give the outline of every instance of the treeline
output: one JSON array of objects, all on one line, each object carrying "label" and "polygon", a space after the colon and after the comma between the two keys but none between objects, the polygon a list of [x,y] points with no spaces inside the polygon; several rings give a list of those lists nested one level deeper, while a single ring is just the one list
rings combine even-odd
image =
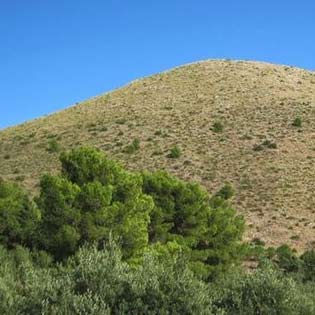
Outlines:
[{"label": "treeline", "polygon": [[[31,198],[15,184],[0,180],[0,239],[1,243],[0,260],[0,310],[2,314],[228,314],[315,314],[315,253],[311,250],[298,257],[287,245],[276,249],[265,249],[261,244],[246,244],[242,242],[244,219],[235,213],[229,201],[233,194],[232,186],[226,185],[212,197],[198,184],[181,181],[165,172],[130,172],[98,150],[91,148],[80,148],[61,154],[61,171],[59,175],[44,175],[40,181],[38,197]],[[247,272],[241,265],[245,259],[253,259],[258,265],[256,272]]]}]

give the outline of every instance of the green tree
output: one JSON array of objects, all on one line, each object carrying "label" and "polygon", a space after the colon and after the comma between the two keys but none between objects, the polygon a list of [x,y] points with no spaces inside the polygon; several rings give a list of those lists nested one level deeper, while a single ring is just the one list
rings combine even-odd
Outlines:
[{"label": "green tree", "polygon": [[119,180],[119,178],[123,172],[122,167],[118,163],[107,158],[103,152],[97,149],[88,147],[81,147],[61,154],[60,158],[62,169],[62,175],[70,181],[80,186],[86,183],[98,181],[103,185],[115,185]]},{"label": "green tree", "polygon": [[32,240],[37,223],[40,219],[40,211],[35,207],[34,203],[30,201],[26,193],[14,183],[6,182],[0,178],[0,242],[7,247],[13,247],[18,244],[22,244],[31,246]]},{"label": "green tree", "polygon": [[40,195],[37,199],[37,204],[42,214],[42,220],[39,229],[38,240],[40,247],[41,247],[54,255],[58,260],[74,253],[80,239],[80,229],[81,214],[76,205],[76,200],[80,191],[80,187],[59,176],[44,175],[41,180],[40,185]]},{"label": "green tree", "polygon": [[111,234],[120,241],[125,259],[135,259],[141,254],[148,244],[148,225],[150,221],[150,213],[153,207],[152,198],[142,193],[142,178],[140,174],[128,172],[115,162],[110,160],[99,150],[88,148],[80,148],[61,155],[62,171],[61,176],[51,176],[47,175],[42,178],[40,196],[37,201],[39,207],[42,211],[42,221],[39,238],[42,247],[52,253],[58,260],[74,253],[78,246],[88,242],[96,241],[100,242],[108,239]]},{"label": "green tree", "polygon": [[[205,189],[199,185],[194,183],[189,183],[179,180],[164,172],[159,172],[153,173],[143,172],[143,191],[154,199],[155,206],[151,214],[151,223],[149,227],[149,234],[150,242],[154,243],[158,242],[163,244],[167,244],[174,241],[180,245],[184,251],[190,251],[191,265],[196,272],[206,278],[210,278],[216,275],[238,261],[242,253],[242,249],[241,240],[244,228],[244,221],[242,217],[236,215],[235,211],[230,207],[228,202],[219,195],[215,204],[211,204],[211,199]],[[230,197],[230,194],[223,195]]]}]

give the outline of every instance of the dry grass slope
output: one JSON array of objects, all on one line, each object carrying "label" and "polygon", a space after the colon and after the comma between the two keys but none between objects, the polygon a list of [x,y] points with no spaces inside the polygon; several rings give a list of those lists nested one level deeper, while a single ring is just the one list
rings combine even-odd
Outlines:
[{"label": "dry grass slope", "polygon": [[[0,131],[0,176],[19,181],[27,188],[35,192],[40,173],[58,170],[58,149],[66,149],[80,145],[94,145],[106,151],[110,157],[119,160],[131,169],[165,169],[182,178],[200,182],[211,191],[215,191],[226,182],[233,182],[237,192],[234,202],[237,210],[246,217],[248,225],[246,238],[250,239],[258,237],[271,246],[285,242],[298,249],[315,248],[315,73],[296,68],[251,62],[215,60],[192,64],[134,82],[122,88],[84,102],[67,110],[8,129]],[[181,149],[180,158],[168,158],[169,150],[176,145]],[[135,139],[140,139],[140,149],[125,149]],[[291,125],[297,117],[302,123],[301,127]]]}]

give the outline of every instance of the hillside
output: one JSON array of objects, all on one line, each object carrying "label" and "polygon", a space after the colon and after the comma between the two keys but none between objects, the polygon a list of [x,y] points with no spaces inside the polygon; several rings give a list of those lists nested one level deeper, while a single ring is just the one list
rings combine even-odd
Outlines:
[{"label": "hillside", "polygon": [[[184,66],[134,82],[120,89],[86,101],[61,112],[14,127],[0,131],[0,175],[6,179],[16,180],[35,193],[40,173],[58,170],[58,151],[80,145],[91,145],[99,147],[131,169],[165,169],[182,178],[201,182],[210,192],[214,192],[226,182],[231,182],[236,189],[235,208],[245,216],[248,226],[246,235],[247,239],[260,238],[270,245],[289,244],[298,249],[315,248],[315,73],[295,68],[254,62],[218,61],[205,61]],[[140,139],[140,149],[133,153],[127,153],[125,149],[135,138]],[[182,150],[181,157],[174,159],[168,157],[169,150],[177,144]],[[302,123],[301,127],[292,124],[299,117]]]}]

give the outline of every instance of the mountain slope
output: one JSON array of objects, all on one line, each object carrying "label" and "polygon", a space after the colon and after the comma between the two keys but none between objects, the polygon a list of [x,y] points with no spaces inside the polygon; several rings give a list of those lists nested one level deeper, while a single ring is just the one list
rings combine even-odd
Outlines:
[{"label": "mountain slope", "polygon": [[[182,178],[201,182],[209,191],[214,192],[226,182],[232,182],[236,189],[235,206],[248,222],[247,239],[260,238],[270,245],[276,245],[285,242],[299,249],[315,247],[315,74],[301,69],[254,62],[216,60],[191,64],[134,82],[122,88],[87,101],[63,111],[0,132],[0,174],[3,178],[18,180],[29,189],[35,192],[40,173],[59,170],[57,147],[64,149],[79,145],[94,145],[106,151],[109,156],[121,161],[130,169],[165,169]],[[126,153],[125,147],[136,138],[140,139],[140,149],[134,153]],[[167,156],[173,145],[178,145],[183,152],[178,159],[172,159]],[[291,125],[297,117],[303,122],[301,127]]]}]

